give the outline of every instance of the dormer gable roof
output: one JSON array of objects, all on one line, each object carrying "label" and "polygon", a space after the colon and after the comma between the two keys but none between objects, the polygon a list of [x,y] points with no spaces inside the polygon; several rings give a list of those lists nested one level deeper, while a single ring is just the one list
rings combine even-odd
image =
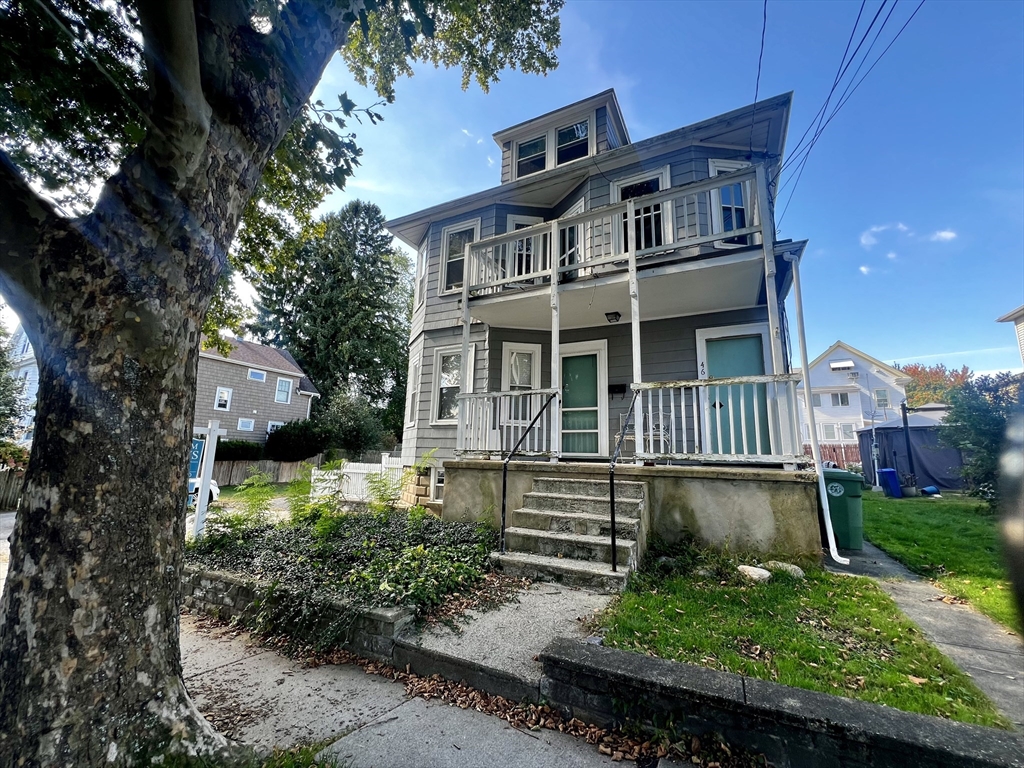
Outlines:
[{"label": "dormer gable roof", "polygon": [[911,380],[905,373],[894,367],[886,364],[838,339],[833,345],[809,364],[809,369],[813,369],[822,362],[830,358],[838,356],[848,357],[852,355],[868,362],[897,379],[903,381]]},{"label": "dormer gable roof", "polygon": [[492,137],[500,149],[504,142],[516,136],[529,133],[533,129],[539,129],[559,120],[560,116],[568,116],[582,112],[591,112],[602,106],[608,109],[608,119],[612,121],[624,146],[631,142],[614,89],[609,89],[600,93],[519,123],[494,133]]}]

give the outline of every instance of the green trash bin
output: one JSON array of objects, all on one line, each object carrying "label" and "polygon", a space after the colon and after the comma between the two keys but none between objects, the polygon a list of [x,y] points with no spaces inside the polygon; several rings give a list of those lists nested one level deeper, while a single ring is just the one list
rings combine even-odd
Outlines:
[{"label": "green trash bin", "polygon": [[824,469],[824,478],[833,530],[838,548],[842,549],[863,550],[863,515],[862,496],[864,479],[862,475],[838,469]]}]

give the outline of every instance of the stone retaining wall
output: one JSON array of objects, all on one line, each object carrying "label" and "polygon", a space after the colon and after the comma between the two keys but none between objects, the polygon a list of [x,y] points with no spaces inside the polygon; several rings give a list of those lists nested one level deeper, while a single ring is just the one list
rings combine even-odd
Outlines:
[{"label": "stone retaining wall", "polygon": [[[236,620],[245,625],[251,624],[259,611],[258,600],[262,599],[270,585],[269,583],[245,579],[234,574],[223,572],[204,571],[186,566],[182,577],[183,603],[189,609],[203,612],[224,620]],[[354,621],[344,648],[365,657],[391,662],[394,652],[395,639],[416,618],[414,609],[405,607],[365,609]],[[342,616],[345,606],[337,603],[327,610],[321,620],[325,626]],[[282,597],[288,593],[279,589],[276,594]]]},{"label": "stone retaining wall", "polygon": [[900,711],[892,708],[791,687],[728,673],[558,638],[540,655],[544,671],[539,691],[549,704],[585,721],[609,726],[627,718],[658,728],[672,722],[681,731],[697,735],[719,733],[727,743],[765,754],[778,768],[1005,768],[1024,766],[1024,739],[1018,734]]}]

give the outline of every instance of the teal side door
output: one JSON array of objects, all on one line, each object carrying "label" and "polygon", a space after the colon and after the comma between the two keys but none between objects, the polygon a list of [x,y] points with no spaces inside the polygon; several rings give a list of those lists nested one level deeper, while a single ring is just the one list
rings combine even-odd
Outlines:
[{"label": "teal side door", "polygon": [[[710,440],[707,450],[713,453],[771,454],[766,384],[754,384],[719,388],[710,383],[707,390],[708,407],[705,413],[709,423]],[[765,375],[763,339],[761,334],[747,335],[706,340],[706,370],[708,378],[720,378]],[[743,437],[742,424],[746,424],[746,443]],[[730,414],[734,416],[730,426]]]},{"label": "teal side door", "polygon": [[563,454],[582,455],[599,455],[599,423],[598,354],[591,353],[571,356],[563,356],[561,360],[562,378],[562,423],[561,438]]}]

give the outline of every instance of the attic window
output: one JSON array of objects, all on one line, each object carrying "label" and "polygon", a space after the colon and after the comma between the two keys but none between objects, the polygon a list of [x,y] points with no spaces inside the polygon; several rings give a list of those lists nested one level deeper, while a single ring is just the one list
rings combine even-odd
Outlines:
[{"label": "attic window", "polygon": [[546,162],[546,136],[542,135],[534,139],[519,143],[517,149],[517,177],[519,178],[545,170]]},{"label": "attic window", "polygon": [[829,361],[830,370],[835,371],[839,371],[852,370],[855,365],[853,359],[847,359],[845,360],[835,360]]},{"label": "attic window", "polygon": [[557,142],[556,165],[560,165],[581,158],[586,157],[589,153],[589,120],[584,120],[557,130]]}]

